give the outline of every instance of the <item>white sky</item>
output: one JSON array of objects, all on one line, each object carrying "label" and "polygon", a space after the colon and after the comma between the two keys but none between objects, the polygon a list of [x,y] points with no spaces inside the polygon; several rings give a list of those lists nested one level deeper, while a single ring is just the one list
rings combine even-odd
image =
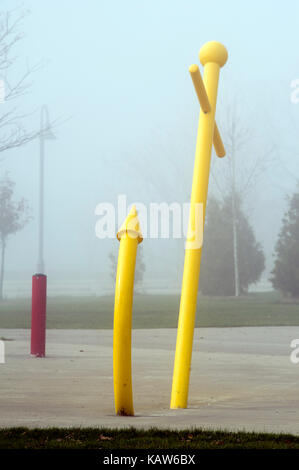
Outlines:
[{"label": "white sky", "polygon": [[[117,241],[101,241],[95,238],[94,227],[97,219],[94,213],[96,204],[103,201],[115,203],[119,194],[127,194],[128,202],[188,201],[191,187],[198,113],[198,105],[188,71],[189,64],[198,63],[198,50],[208,40],[218,40],[225,44],[229,53],[228,63],[221,71],[217,120],[223,123],[227,108],[235,101],[242,123],[252,130],[253,139],[238,157],[237,166],[266,152],[271,144],[275,149],[275,156],[249,197],[250,216],[258,239],[263,244],[267,257],[267,269],[271,269],[271,255],[285,206],[285,195],[292,192],[299,177],[298,150],[299,105],[291,103],[291,81],[299,76],[299,3],[294,0],[245,1],[110,0],[54,0],[47,2],[24,0],[23,7],[31,11],[22,24],[25,36],[17,49],[16,75],[24,70],[26,65],[44,61],[44,65],[34,76],[32,90],[20,103],[21,111],[36,111],[28,119],[28,127],[39,127],[39,109],[44,103],[48,105],[51,118],[68,119],[56,130],[57,140],[46,142],[45,259],[48,273],[67,271],[92,277],[110,270],[107,254],[112,247],[117,248]],[[17,195],[28,198],[35,219],[27,228],[10,240],[7,257],[7,271],[29,274],[35,272],[37,251],[38,141],[2,155],[1,171],[9,171],[17,186]],[[172,280],[178,276],[177,242],[151,241],[144,249],[148,276],[165,276]],[[1,0],[2,9],[17,7],[21,2]],[[228,164],[219,160],[216,166]]]}]

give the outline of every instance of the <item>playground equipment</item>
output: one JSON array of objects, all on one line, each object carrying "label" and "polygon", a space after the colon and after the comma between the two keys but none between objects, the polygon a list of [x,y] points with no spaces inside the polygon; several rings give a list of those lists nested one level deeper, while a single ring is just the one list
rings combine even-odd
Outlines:
[{"label": "playground equipment", "polygon": [[131,361],[131,340],[132,318],[133,293],[136,258],[138,244],[142,242],[143,238],[141,232],[136,207],[133,206],[126,219],[116,235],[120,242],[117,271],[115,294],[114,317],[113,352],[113,365],[114,385],[115,407],[116,414],[126,416],[134,416],[132,388]]},{"label": "playground equipment", "polygon": [[[199,121],[193,178],[190,209],[186,247],[178,327],[170,408],[187,408],[193,340],[201,256],[201,246],[194,242],[198,236],[198,229],[203,230],[206,206],[212,145],[213,141],[217,156],[222,157],[226,154],[215,120],[216,103],[220,68],[226,63],[228,55],[225,47],[220,43],[214,41],[204,44],[199,54],[200,63],[204,66],[204,78],[202,82],[198,66],[193,64],[189,69],[201,107]],[[201,227],[198,227],[198,216],[199,206],[202,211],[202,218]]]},{"label": "playground equipment", "polygon": [[[200,61],[204,67],[204,77],[203,81],[197,65],[191,65],[189,70],[201,108],[200,113],[195,158],[191,198],[188,230],[185,251],[185,258],[178,327],[170,408],[187,408],[192,351],[201,256],[202,242],[208,188],[211,154],[213,144],[218,157],[225,157],[225,151],[218,127],[215,121],[215,115],[220,68],[226,63],[228,55],[225,47],[220,43],[213,41],[202,46],[199,55]],[[132,381],[131,374],[131,336],[133,289],[137,246],[142,240],[136,209],[134,205],[132,209],[117,235],[120,242],[115,295],[113,359],[115,405],[116,413],[122,415],[133,415]]]}]

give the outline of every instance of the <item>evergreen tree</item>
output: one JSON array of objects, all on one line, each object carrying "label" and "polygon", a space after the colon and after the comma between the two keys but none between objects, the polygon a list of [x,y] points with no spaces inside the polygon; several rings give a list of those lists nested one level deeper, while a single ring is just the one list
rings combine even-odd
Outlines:
[{"label": "evergreen tree", "polygon": [[[215,198],[211,198],[208,203],[202,253],[201,272],[199,286],[200,291],[206,295],[216,295],[233,296],[235,293],[235,283],[233,249],[233,234],[232,211],[231,196],[227,196],[222,203],[218,202]],[[265,258],[260,244],[256,242],[253,230],[241,207],[240,201],[236,197],[236,208],[238,243],[239,254],[238,258],[239,278],[239,289],[241,294],[247,292],[249,285],[257,282],[260,278],[265,266]]]},{"label": "evergreen tree", "polygon": [[288,209],[284,216],[282,223],[282,226],[275,249],[276,260],[272,273],[272,277],[270,279],[274,288],[280,290],[284,295],[288,295],[294,297],[299,297],[299,191],[294,194],[290,200]]}]

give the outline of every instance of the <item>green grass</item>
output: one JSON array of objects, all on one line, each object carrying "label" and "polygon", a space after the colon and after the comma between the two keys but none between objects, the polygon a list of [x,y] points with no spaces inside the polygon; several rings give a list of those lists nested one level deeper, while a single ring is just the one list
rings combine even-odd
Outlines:
[{"label": "green grass", "polygon": [[[238,298],[224,297],[208,297],[200,296],[197,309],[196,326],[209,327],[266,326],[299,326],[299,303],[286,302],[278,293],[272,293],[252,294]],[[47,315],[47,328],[111,329],[113,325],[113,304],[114,300],[112,296],[98,297],[62,297],[48,298]],[[180,295],[143,295],[139,294],[134,297],[133,328],[173,328],[177,326]],[[30,299],[3,300],[0,304],[0,328],[30,328],[30,317],[31,303]]]},{"label": "green grass", "polygon": [[299,449],[299,436],[284,434],[253,433],[239,432],[211,431],[195,429],[180,431],[161,430],[154,428],[147,430],[138,430],[132,427],[124,430],[101,428],[63,428],[31,429],[19,427],[13,428],[0,429],[0,449],[59,449],[63,448],[74,449],[201,449]]}]

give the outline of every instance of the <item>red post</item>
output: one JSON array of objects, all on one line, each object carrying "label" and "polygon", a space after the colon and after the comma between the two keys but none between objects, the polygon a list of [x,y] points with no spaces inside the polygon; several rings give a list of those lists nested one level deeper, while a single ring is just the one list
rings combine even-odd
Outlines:
[{"label": "red post", "polygon": [[35,274],[32,278],[32,306],[31,329],[31,354],[37,357],[45,357],[46,326],[46,298],[47,280],[47,276],[43,274]]}]

